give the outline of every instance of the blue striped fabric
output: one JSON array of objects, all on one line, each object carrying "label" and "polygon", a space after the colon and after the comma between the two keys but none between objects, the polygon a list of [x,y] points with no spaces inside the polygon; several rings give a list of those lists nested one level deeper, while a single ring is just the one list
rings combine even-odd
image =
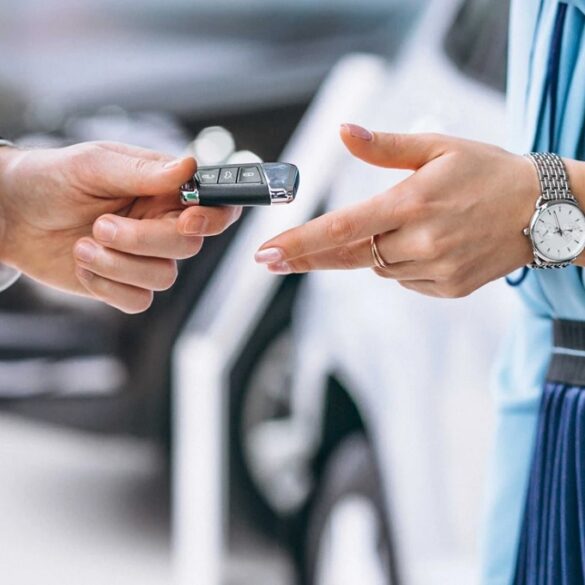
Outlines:
[{"label": "blue striped fabric", "polygon": [[[552,324],[554,319],[585,321],[585,288],[582,271],[574,266],[560,271],[530,271],[517,290],[524,301],[524,307],[511,327],[495,373],[493,386],[497,409],[497,431],[488,489],[483,540],[482,585],[505,585],[518,584],[545,585],[584,582],[567,580],[556,573],[547,581],[538,565],[548,565],[551,558],[554,566],[566,566],[569,551],[560,552],[559,543],[567,544],[567,540],[545,540],[552,545],[545,550],[526,541],[530,532],[548,534],[550,521],[558,527],[561,495],[537,497],[538,507],[534,504],[539,482],[546,480],[543,475],[557,473],[563,466],[548,454],[542,478],[536,477],[530,466],[535,447],[539,460],[548,444],[540,441],[538,433],[548,416],[542,399],[546,372],[552,351]],[[508,86],[508,126],[510,133],[509,148],[516,152],[553,151],[563,156],[585,160],[585,0],[512,0]],[[577,551],[584,536],[580,534],[573,549]],[[526,507],[527,489],[533,504]],[[558,391],[565,397],[565,391],[557,386]],[[545,397],[551,388],[546,386]]]},{"label": "blue striped fabric", "polygon": [[526,510],[519,548],[515,585],[584,585],[585,579],[585,388],[549,383],[544,388],[536,437],[535,453],[527,498]]}]

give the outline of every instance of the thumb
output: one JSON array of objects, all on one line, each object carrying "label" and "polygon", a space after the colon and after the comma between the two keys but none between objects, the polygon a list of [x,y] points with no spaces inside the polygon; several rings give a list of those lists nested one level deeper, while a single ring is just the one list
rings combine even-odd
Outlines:
[{"label": "thumb", "polygon": [[345,145],[352,154],[368,163],[381,167],[417,170],[435,158],[443,154],[447,149],[447,138],[437,134],[405,134],[374,132],[353,124],[343,124],[340,129],[340,136]]},{"label": "thumb", "polygon": [[77,145],[85,147],[72,158],[73,171],[80,173],[83,180],[93,191],[105,196],[145,196],[166,194],[179,189],[182,184],[191,179],[197,168],[196,161],[191,157],[170,159],[166,156],[156,157],[151,154],[137,152],[132,154],[103,147],[97,144]]}]

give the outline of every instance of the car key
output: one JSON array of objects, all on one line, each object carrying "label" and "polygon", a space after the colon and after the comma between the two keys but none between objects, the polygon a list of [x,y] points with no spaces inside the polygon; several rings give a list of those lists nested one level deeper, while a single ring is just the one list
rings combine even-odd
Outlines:
[{"label": "car key", "polygon": [[184,205],[221,206],[229,205],[240,206],[258,206],[291,203],[295,198],[299,183],[299,175],[298,168],[291,164],[279,162],[275,163],[258,163],[238,165],[220,165],[212,167],[199,167],[192,180],[181,186],[181,198]]}]

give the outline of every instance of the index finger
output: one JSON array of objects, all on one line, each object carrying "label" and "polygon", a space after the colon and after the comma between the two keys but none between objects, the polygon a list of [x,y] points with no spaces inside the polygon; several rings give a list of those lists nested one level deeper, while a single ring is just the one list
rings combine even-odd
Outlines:
[{"label": "index finger", "polygon": [[262,245],[256,255],[256,260],[261,263],[287,260],[348,244],[381,233],[397,229],[404,224],[404,206],[406,180],[389,191],[348,207],[325,214],[303,225],[284,232]]}]

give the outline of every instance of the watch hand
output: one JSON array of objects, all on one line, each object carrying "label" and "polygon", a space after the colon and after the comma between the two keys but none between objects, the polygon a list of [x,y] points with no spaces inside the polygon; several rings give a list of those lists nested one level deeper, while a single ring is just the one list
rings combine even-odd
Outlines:
[{"label": "watch hand", "polygon": [[559,235],[563,236],[563,231],[560,225],[556,211],[553,211],[553,212]]}]

